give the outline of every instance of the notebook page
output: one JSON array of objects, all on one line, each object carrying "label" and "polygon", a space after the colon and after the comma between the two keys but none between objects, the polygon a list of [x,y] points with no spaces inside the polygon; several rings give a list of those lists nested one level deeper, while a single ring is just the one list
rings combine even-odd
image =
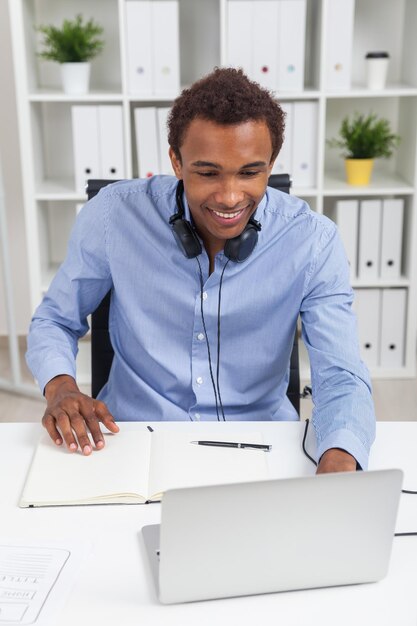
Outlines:
[{"label": "notebook page", "polygon": [[149,459],[149,432],[122,431],[115,435],[104,434],[106,442],[104,449],[92,452],[88,457],[79,453],[69,453],[63,446],[57,447],[45,432],[37,447],[21,498],[20,506],[56,504],[91,503],[98,499],[104,499],[110,502],[112,497],[122,494],[136,494],[147,498]]},{"label": "notebook page", "polygon": [[213,432],[209,433],[199,433],[197,438],[195,430],[192,434],[181,432],[176,433],[158,432],[151,433],[152,440],[151,447],[151,458],[149,476],[149,491],[152,496],[173,488],[263,480],[268,478],[267,453],[261,450],[239,449],[196,445],[189,443],[195,439],[204,440],[216,440],[236,442],[264,443],[262,434],[254,433],[222,434],[220,438],[213,436]]}]

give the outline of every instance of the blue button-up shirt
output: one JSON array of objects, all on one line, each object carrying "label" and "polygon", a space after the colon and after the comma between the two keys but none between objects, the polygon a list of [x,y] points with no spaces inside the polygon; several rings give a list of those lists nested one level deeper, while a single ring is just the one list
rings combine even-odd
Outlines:
[{"label": "blue button-up shirt", "polygon": [[[70,239],[68,253],[32,321],[28,344],[27,361],[42,390],[50,379],[61,373],[75,377],[76,341],[88,331],[87,317],[111,288],[112,292],[109,327],[115,354],[109,380],[99,395],[117,420],[217,420],[207,347],[208,341],[214,381],[216,377],[218,334],[218,307],[220,276],[227,261],[222,251],[216,255],[214,271],[209,275],[209,258],[204,250],[199,257],[203,278],[203,291],[201,295],[198,261],[184,257],[172,234],[168,219],[176,210],[175,200],[176,178],[156,176],[147,180],[135,180],[112,184],[85,205],[78,217]],[[293,336],[299,314],[302,322],[302,335],[310,357],[314,406],[313,415],[319,458],[329,448],[338,447],[349,451],[365,469],[374,434],[375,420],[368,371],[360,359],[347,260],[334,222],[310,210],[305,201],[269,188],[257,209],[256,218],[262,225],[256,248],[242,264],[229,261],[224,273],[221,294],[219,380],[221,398],[227,420],[281,420],[298,418],[286,396]],[[205,327],[200,313],[202,297]],[[191,218],[185,199],[186,217]]]}]

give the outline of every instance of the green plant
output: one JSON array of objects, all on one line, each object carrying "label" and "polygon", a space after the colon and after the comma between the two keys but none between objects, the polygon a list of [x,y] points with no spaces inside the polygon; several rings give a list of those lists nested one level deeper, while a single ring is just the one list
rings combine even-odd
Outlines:
[{"label": "green plant", "polygon": [[342,148],[343,152],[342,154],[345,158],[356,159],[368,159],[381,157],[386,158],[390,157],[400,141],[400,137],[391,131],[389,120],[382,118],[378,118],[374,112],[366,116],[355,112],[350,120],[348,115],[342,121],[339,131],[339,137],[326,141],[330,147]]},{"label": "green plant", "polygon": [[60,63],[75,62],[86,62],[93,58],[100,53],[104,45],[104,41],[99,37],[103,32],[103,28],[91,19],[84,23],[83,18],[79,13],[74,20],[64,19],[61,29],[52,25],[41,25],[36,29],[44,35],[43,45],[45,46],[45,50],[39,53],[40,57]]}]

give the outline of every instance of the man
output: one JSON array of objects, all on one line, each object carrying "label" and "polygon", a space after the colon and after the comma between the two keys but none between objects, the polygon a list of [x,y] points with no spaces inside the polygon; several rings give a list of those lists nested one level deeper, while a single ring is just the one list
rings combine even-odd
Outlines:
[{"label": "man", "polygon": [[[27,360],[48,402],[42,422],[55,442],[90,455],[92,448],[89,432],[97,450],[105,446],[99,423],[117,433],[116,420],[282,420],[298,418],[287,399],[288,365],[297,318],[301,314],[303,337],[310,355],[314,404],[313,421],[316,432],[320,472],[365,469],[374,433],[375,421],[367,370],[360,360],[347,261],[334,223],[310,210],[303,201],[267,187],[267,182],[283,139],[283,112],[269,93],[247,79],[240,70],[218,69],[183,92],[174,104],[169,120],[170,157],[176,177],[161,177],[117,183],[104,189],[82,209],[71,237],[68,254],[32,321]],[[87,330],[86,319],[110,288],[112,292],[109,327],[115,355],[109,380],[96,401],[81,393],[75,382],[75,358],[77,341]]]}]

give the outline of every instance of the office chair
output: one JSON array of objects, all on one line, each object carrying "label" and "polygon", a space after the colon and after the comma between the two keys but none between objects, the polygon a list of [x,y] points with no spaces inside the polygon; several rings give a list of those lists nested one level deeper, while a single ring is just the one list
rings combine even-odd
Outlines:
[{"label": "office chair", "polygon": [[[111,292],[109,291],[91,316],[91,348],[92,370],[92,397],[96,398],[98,394],[108,379],[114,354],[110,338],[108,326]],[[287,396],[298,413],[300,412],[300,386],[298,340],[297,328],[295,329],[293,345],[290,361],[290,372]],[[289,174],[276,174],[269,177],[268,185],[289,194],[291,183]],[[115,180],[93,179],[87,181],[87,196],[90,200],[106,185],[116,182]]]}]

